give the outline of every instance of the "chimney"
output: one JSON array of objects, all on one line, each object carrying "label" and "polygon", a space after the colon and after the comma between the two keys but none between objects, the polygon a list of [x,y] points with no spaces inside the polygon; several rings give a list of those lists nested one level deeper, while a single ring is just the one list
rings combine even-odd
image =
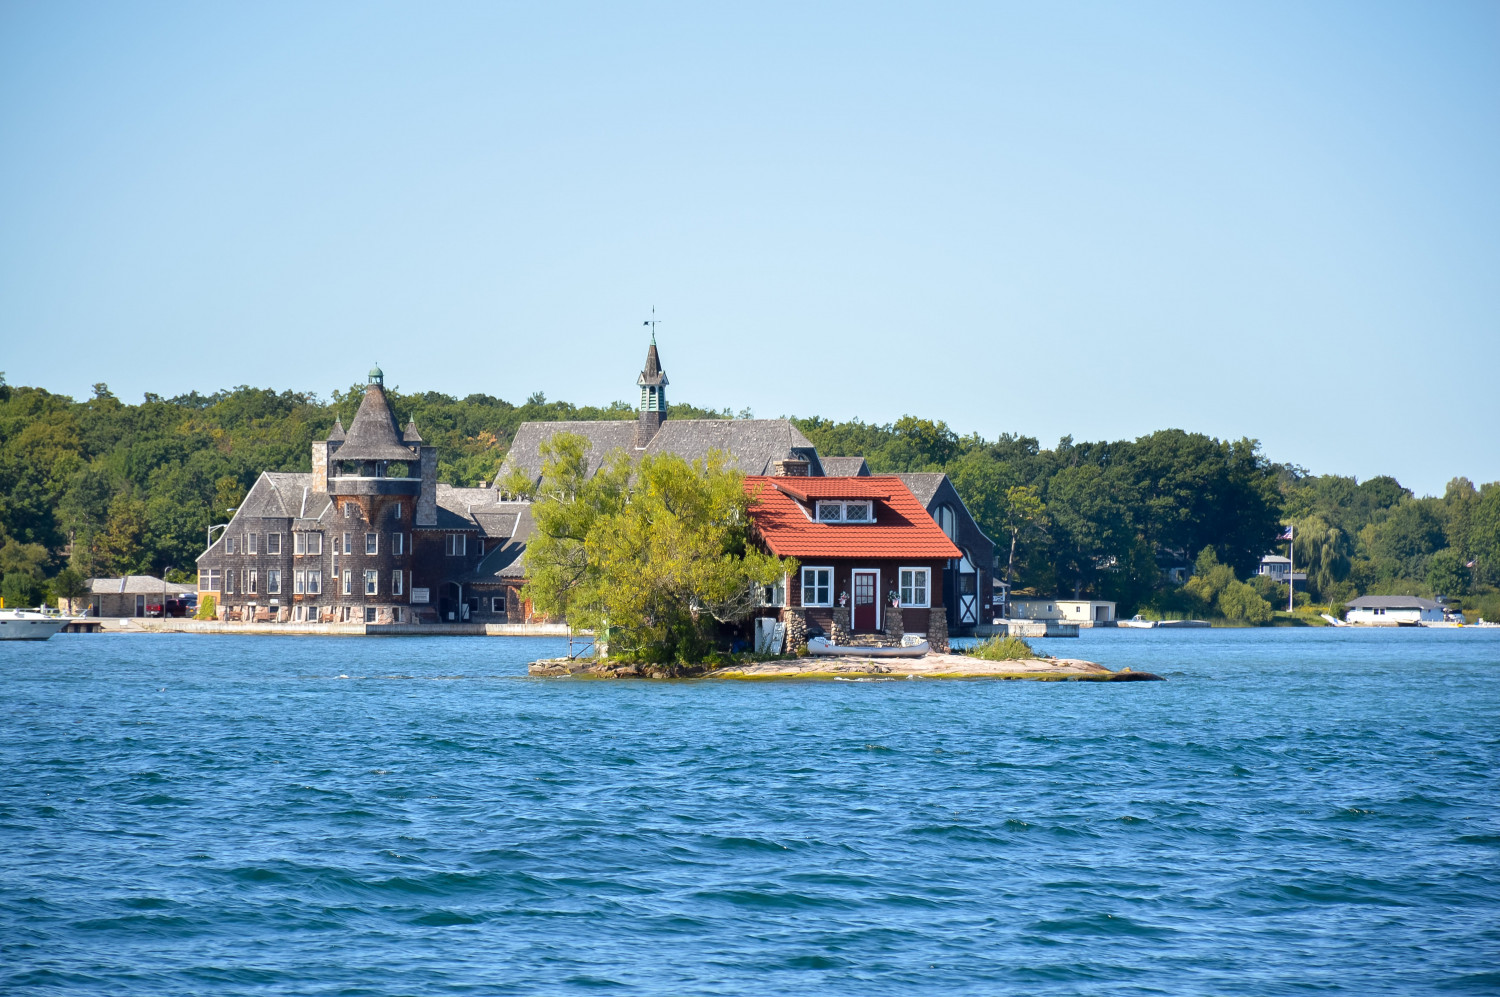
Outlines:
[{"label": "chimney", "polygon": [[808,460],[793,456],[789,456],[784,458],[773,461],[774,476],[799,477],[808,477],[810,464]]}]

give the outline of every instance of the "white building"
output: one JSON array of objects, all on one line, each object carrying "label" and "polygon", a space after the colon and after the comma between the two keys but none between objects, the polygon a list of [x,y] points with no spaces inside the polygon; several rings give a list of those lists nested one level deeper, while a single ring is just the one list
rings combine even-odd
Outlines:
[{"label": "white building", "polygon": [[1076,600],[1045,598],[1011,598],[1010,619],[1053,620],[1088,625],[1111,623],[1116,621],[1116,603],[1112,601],[1094,600]]},{"label": "white building", "polygon": [[1435,601],[1413,596],[1364,596],[1347,603],[1346,621],[1351,624],[1378,626],[1410,626],[1445,621],[1443,607]]},{"label": "white building", "polygon": [[1292,563],[1289,558],[1277,555],[1266,555],[1261,560],[1257,571],[1258,575],[1266,576],[1279,583],[1287,583],[1288,577],[1297,582],[1305,582],[1307,577],[1306,572],[1292,571]]}]

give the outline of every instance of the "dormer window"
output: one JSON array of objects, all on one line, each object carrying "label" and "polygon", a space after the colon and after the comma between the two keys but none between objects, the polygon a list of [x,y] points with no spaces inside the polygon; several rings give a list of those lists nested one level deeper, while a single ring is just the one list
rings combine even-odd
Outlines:
[{"label": "dormer window", "polygon": [[818,522],[831,523],[868,523],[874,521],[873,501],[867,500],[848,501],[821,500],[816,503],[816,518]]}]

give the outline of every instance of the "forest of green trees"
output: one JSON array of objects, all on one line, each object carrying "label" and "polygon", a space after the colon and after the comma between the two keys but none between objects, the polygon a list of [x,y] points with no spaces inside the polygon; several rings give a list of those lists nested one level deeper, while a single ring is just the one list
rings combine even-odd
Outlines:
[{"label": "forest of green trees", "polygon": [[[1418,498],[1389,476],[1360,481],[1271,462],[1252,440],[1225,441],[1168,429],[1132,441],[1076,442],[1068,437],[1046,450],[1033,438],[959,436],[942,423],[909,416],[887,426],[811,418],[795,420],[824,455],[863,455],[874,472],[945,470],[997,549],[1003,578],[1013,543],[1016,590],[1116,599],[1122,612],[1204,615],[1263,623],[1287,592],[1250,575],[1261,554],[1286,548],[1276,540],[1288,522],[1296,527],[1298,565],[1310,574],[1302,601],[1326,607],[1364,593],[1445,595],[1475,614],[1500,617],[1500,482],[1480,486],[1455,478],[1442,497]],[[210,524],[224,522],[262,470],[308,471],[311,441],[325,437],[337,416],[350,423],[363,391],[356,385],[326,401],[306,393],[248,388],[124,403],[100,383],[86,402],[32,387],[7,386],[0,374],[0,587],[8,605],[36,603],[59,574],[90,576],[147,573],[188,580]],[[493,478],[518,425],[527,420],[629,418],[632,406],[579,407],[534,395],[519,406],[487,395],[387,392],[400,419],[414,418],[424,438],[438,448],[440,479],[469,485]],[[730,418],[732,413],[675,404],[672,416]],[[1164,571],[1189,566],[1197,573],[1191,585],[1167,584]]]}]

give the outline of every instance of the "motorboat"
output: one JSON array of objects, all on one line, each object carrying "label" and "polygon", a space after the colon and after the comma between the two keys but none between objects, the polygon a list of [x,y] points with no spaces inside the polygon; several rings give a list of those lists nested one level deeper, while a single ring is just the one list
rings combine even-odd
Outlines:
[{"label": "motorboat", "polygon": [[866,658],[911,658],[924,656],[929,650],[929,643],[924,640],[912,644],[894,647],[836,645],[822,637],[815,637],[806,642],[809,655],[830,656],[840,656]]},{"label": "motorboat", "polygon": [[1141,629],[1150,629],[1158,626],[1158,621],[1145,619],[1140,613],[1127,620],[1121,620],[1117,622],[1117,627]]},{"label": "motorboat", "polygon": [[0,609],[0,640],[46,640],[76,621],[73,617],[65,616],[28,609]]},{"label": "motorboat", "polygon": [[1163,620],[1156,625],[1161,628],[1184,629],[1208,628],[1212,625],[1207,621],[1201,620]]}]

